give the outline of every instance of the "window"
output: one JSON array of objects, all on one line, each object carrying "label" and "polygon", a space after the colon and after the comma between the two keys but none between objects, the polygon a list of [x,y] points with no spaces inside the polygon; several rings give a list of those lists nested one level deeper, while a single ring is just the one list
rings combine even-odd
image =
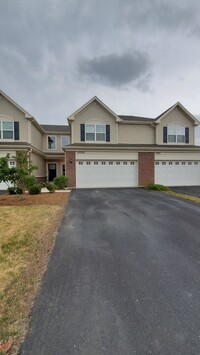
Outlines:
[{"label": "window", "polygon": [[104,161],[101,162],[102,165],[106,165],[106,162]]},{"label": "window", "polygon": [[109,165],[113,165],[113,162],[111,161],[110,160]]},{"label": "window", "polygon": [[48,136],[48,149],[50,149],[55,150],[56,148],[56,136]]},{"label": "window", "polygon": [[87,160],[86,165],[90,165],[92,163],[88,161]]},{"label": "window", "polygon": [[16,161],[14,160],[12,160],[8,162],[10,169],[12,167],[16,167]]},{"label": "window", "polygon": [[166,165],[166,162],[162,162],[162,165]]},{"label": "window", "polygon": [[169,162],[169,165],[173,165],[173,162]]},{"label": "window", "polygon": [[81,161],[79,161],[79,165],[83,165],[83,162]]},{"label": "window", "polygon": [[176,124],[168,126],[168,142],[171,143],[185,143],[185,127],[179,124]]},{"label": "window", "polygon": [[134,162],[132,161],[131,160],[130,165],[134,165]]},{"label": "window", "polygon": [[65,171],[66,173],[65,168],[65,164],[62,164],[62,175],[66,176],[65,175]]},{"label": "window", "polygon": [[8,122],[4,121],[0,121],[0,139],[9,139],[7,140],[12,139],[13,141],[14,137],[14,122],[6,121]]},{"label": "window", "polygon": [[194,165],[198,165],[198,162],[194,162]]},{"label": "window", "polygon": [[175,165],[179,165],[179,162],[175,162]]},{"label": "window", "polygon": [[96,161],[95,160],[94,165],[98,165],[98,162]]},{"label": "window", "polygon": [[159,161],[158,163],[156,160],[155,165],[159,165]]},{"label": "window", "polygon": [[117,160],[116,165],[120,165],[120,162],[118,161]]},{"label": "window", "polygon": [[123,165],[127,165],[127,162],[123,162]]},{"label": "window", "polygon": [[185,165],[185,162],[182,162],[182,165]]},{"label": "window", "polygon": [[95,124],[86,124],[85,127],[85,140],[88,141],[105,141],[106,139],[106,126],[101,124],[93,125]]},{"label": "window", "polygon": [[188,162],[188,165],[192,165],[192,162]]},{"label": "window", "polygon": [[66,136],[68,135],[64,136],[61,136],[61,146],[65,146],[70,144],[70,136]]}]

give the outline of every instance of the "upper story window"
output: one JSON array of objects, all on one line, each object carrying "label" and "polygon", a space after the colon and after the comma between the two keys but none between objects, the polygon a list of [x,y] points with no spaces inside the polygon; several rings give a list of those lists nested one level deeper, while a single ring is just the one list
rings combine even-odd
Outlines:
[{"label": "upper story window", "polygon": [[106,141],[106,126],[102,124],[86,124],[85,127],[85,140],[88,141]]},{"label": "upper story window", "polygon": [[0,121],[0,139],[11,140],[15,139],[14,138],[14,122],[6,121]]},{"label": "upper story window", "polygon": [[185,143],[185,127],[181,125],[178,124],[168,125],[168,142],[171,143]]},{"label": "upper story window", "polygon": [[48,136],[48,149],[55,150],[56,148],[56,136],[50,135],[52,136]]},{"label": "upper story window", "polygon": [[172,124],[165,127],[163,127],[163,143],[182,144],[189,144],[190,142],[190,128],[188,127],[184,127],[183,125],[176,123],[177,124]]},{"label": "upper story window", "polygon": [[65,136],[61,136],[61,146],[65,146],[70,144],[70,136],[66,135]]}]

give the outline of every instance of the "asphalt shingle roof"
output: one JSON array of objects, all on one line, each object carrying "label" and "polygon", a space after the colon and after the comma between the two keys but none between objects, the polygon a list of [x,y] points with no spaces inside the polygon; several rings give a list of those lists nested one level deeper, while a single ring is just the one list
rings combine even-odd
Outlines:
[{"label": "asphalt shingle roof", "polygon": [[41,127],[47,132],[57,132],[70,133],[70,127],[67,125],[49,125],[41,124]]},{"label": "asphalt shingle roof", "polygon": [[126,121],[143,121],[148,122],[148,121],[150,122],[155,120],[153,118],[143,117],[136,116],[124,115],[118,115],[120,118]]}]

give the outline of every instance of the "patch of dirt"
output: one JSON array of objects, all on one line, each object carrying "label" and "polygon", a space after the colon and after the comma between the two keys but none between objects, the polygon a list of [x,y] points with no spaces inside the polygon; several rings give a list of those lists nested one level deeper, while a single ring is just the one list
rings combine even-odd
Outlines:
[{"label": "patch of dirt", "polygon": [[69,196],[69,192],[55,192],[53,193],[43,193],[36,195],[31,195],[27,194],[21,195],[0,195],[0,206],[17,206],[38,205],[58,205],[63,206],[67,201]]}]

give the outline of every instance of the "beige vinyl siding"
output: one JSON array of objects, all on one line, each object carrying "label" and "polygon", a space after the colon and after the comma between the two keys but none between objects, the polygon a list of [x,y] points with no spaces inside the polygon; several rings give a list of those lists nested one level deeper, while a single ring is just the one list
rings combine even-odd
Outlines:
[{"label": "beige vinyl siding", "polygon": [[124,124],[119,124],[118,127],[119,143],[130,144],[155,144],[155,129],[153,126],[144,124],[144,125],[127,124],[123,123]]},{"label": "beige vinyl siding", "polygon": [[46,163],[44,159],[39,155],[35,153],[32,152],[30,155],[30,158],[33,164],[38,166],[38,171],[37,169],[34,173],[35,176],[40,177],[45,177],[46,175]]},{"label": "beige vinyl siding", "polygon": [[189,144],[192,145],[194,144],[194,128],[192,120],[179,108],[177,108],[177,107],[173,110],[162,119],[161,120],[160,125],[159,123],[156,129],[156,136],[157,144],[170,144],[168,143],[163,143],[163,127],[166,127],[171,124],[181,124],[186,127],[189,127]]},{"label": "beige vinyl siding", "polygon": [[193,153],[185,152],[178,153],[174,152],[169,152],[171,153],[155,153],[155,160],[160,161],[164,160],[169,161],[182,161],[180,160],[187,161],[191,160],[194,161],[200,161],[200,153],[194,152]]},{"label": "beige vinyl siding", "polygon": [[75,116],[74,121],[72,121],[72,143],[80,143],[80,124],[94,123],[98,124],[99,123],[110,125],[110,143],[118,143],[117,134],[117,126],[115,117],[105,109],[96,102],[93,102],[89,105],[83,110]]},{"label": "beige vinyl siding", "polygon": [[35,147],[41,151],[43,150],[43,134],[32,122],[31,131],[31,144]]},{"label": "beige vinyl siding", "polygon": [[119,152],[121,151],[115,152],[98,152],[92,151],[94,152],[76,152],[76,160],[138,160],[138,153],[132,152]]},{"label": "beige vinyl siding", "polygon": [[9,119],[7,120],[18,121],[19,123],[20,137],[20,141],[27,142],[28,140],[28,120],[25,116],[25,114],[21,111],[9,101],[5,98],[4,97],[0,99],[0,120],[2,120],[5,118]]}]

